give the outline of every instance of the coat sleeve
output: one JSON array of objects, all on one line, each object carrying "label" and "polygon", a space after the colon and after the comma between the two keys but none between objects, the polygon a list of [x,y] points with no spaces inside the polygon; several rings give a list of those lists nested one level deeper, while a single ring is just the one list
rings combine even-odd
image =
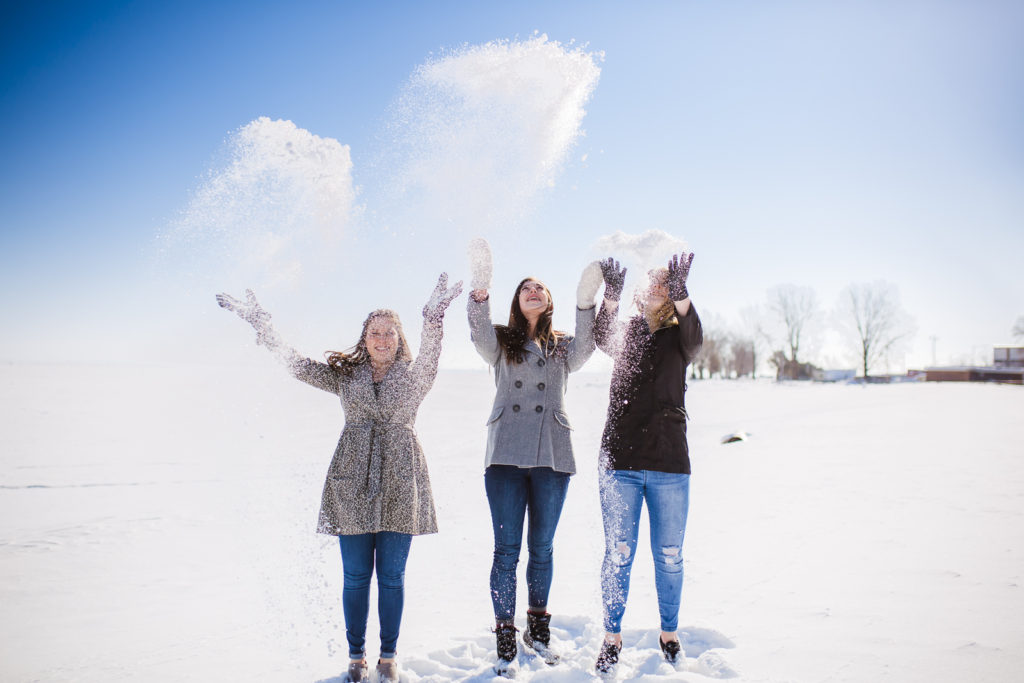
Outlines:
[{"label": "coat sleeve", "polygon": [[595,325],[595,306],[587,309],[576,309],[576,326],[574,339],[569,344],[567,363],[570,372],[577,371],[583,366],[593,353],[595,349],[594,329]]},{"label": "coat sleeve", "polygon": [[703,341],[703,334],[701,322],[694,306],[691,304],[686,316],[678,319],[680,331],[679,337],[680,345],[680,349],[687,363],[691,363],[700,351]]},{"label": "coat sleeve", "polygon": [[338,385],[336,371],[328,365],[302,356],[293,348],[284,342],[273,327],[268,324],[263,324],[258,330],[258,344],[265,346],[281,362],[285,364],[294,377],[315,387],[334,394],[338,394]]},{"label": "coat sleeve", "polygon": [[501,351],[491,319],[489,305],[489,299],[482,302],[477,302],[469,295],[467,305],[468,316],[471,335],[471,339],[479,355],[490,365],[496,365],[501,355]]},{"label": "coat sleeve", "polygon": [[338,374],[330,365],[307,358],[300,357],[296,354],[289,364],[289,370],[294,377],[312,386],[333,394],[338,394]]},{"label": "coat sleeve", "polygon": [[616,358],[621,350],[624,336],[624,323],[617,319],[618,306],[611,310],[603,303],[596,319],[594,329],[594,335],[597,348],[613,358]]},{"label": "coat sleeve", "polygon": [[432,321],[424,316],[419,354],[410,366],[409,373],[420,395],[424,395],[431,387],[436,377],[441,349],[441,343],[443,335],[443,321]]}]

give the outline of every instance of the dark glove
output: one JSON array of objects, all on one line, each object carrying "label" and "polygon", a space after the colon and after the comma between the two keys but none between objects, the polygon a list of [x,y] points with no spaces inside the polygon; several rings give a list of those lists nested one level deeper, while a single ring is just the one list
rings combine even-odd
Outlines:
[{"label": "dark glove", "polygon": [[605,285],[604,298],[613,301],[619,301],[623,290],[626,272],[626,268],[619,268],[619,262],[612,258],[608,258],[600,261],[600,265]]},{"label": "dark glove", "polygon": [[681,301],[689,297],[686,285],[686,282],[694,255],[693,253],[687,254],[684,252],[679,255],[674,255],[668,264],[668,282],[669,296],[672,301]]}]

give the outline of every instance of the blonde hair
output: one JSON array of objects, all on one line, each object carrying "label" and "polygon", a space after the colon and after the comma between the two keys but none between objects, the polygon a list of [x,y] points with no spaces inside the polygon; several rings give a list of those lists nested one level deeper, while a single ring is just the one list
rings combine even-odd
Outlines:
[{"label": "blonde hair", "polygon": [[[667,327],[679,324],[676,315],[675,303],[669,298],[658,306],[647,309],[645,305],[646,297],[642,291],[637,293],[634,301],[639,311],[646,321],[651,332],[657,331],[663,327]],[[668,269],[664,267],[659,267],[648,271],[649,281],[662,284],[668,279]]]}]

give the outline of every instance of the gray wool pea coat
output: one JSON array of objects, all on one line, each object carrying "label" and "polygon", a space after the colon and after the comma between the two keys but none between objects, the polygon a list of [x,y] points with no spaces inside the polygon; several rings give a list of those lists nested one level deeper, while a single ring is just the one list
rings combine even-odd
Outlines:
[{"label": "gray wool pea coat", "polygon": [[576,470],[570,434],[572,428],[564,408],[564,397],[569,373],[580,369],[596,349],[593,332],[596,308],[576,309],[576,334],[563,339],[556,351],[546,354],[535,341],[528,342],[523,363],[507,362],[491,321],[489,301],[475,302],[470,295],[467,306],[472,340],[478,353],[493,368],[496,387],[496,396],[487,422],[488,434],[485,465],[509,465],[523,468],[549,467],[556,471],[574,474]]},{"label": "gray wool pea coat", "polygon": [[441,347],[442,329],[441,324],[425,321],[419,355],[413,362],[395,361],[375,392],[369,362],[355,367],[349,376],[324,363],[293,356],[289,367],[295,377],[315,387],[339,396],[345,415],[345,424],[329,467],[323,491],[317,531],[324,534],[349,535],[387,531],[416,535],[437,533],[436,516],[426,461],[414,429],[417,410],[435,380]]}]

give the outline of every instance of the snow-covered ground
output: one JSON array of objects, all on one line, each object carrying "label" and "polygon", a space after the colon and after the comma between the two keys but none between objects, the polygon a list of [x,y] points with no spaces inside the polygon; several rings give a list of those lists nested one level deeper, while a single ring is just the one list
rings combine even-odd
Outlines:
[{"label": "snow-covered ground", "polygon": [[[313,533],[322,480],[343,420],[337,399],[296,382],[268,359],[252,364],[97,366],[66,364],[0,366],[0,675],[4,681],[338,681],[347,661],[341,603],[341,562],[335,539]],[[954,384],[868,386],[697,381],[688,393],[693,474],[680,629],[687,661],[674,670],[656,653],[657,611],[649,546],[640,543],[625,624],[620,680],[696,682],[718,677],[741,681],[1019,681],[1024,665],[1024,387]],[[398,659],[409,682],[489,680],[493,641],[487,588],[492,534],[482,481],[482,453],[493,383],[485,371],[442,371],[420,414],[418,430],[430,463],[442,533],[414,539],[407,572],[407,599]],[[518,681],[587,681],[601,640],[598,574],[602,546],[594,461],[606,403],[608,375],[594,372],[573,376],[568,401],[579,465],[556,538],[553,635],[565,657],[556,668],[521,655]],[[747,442],[721,445],[721,436],[742,429],[753,435]],[[371,616],[370,657],[377,647],[375,611]]]}]

